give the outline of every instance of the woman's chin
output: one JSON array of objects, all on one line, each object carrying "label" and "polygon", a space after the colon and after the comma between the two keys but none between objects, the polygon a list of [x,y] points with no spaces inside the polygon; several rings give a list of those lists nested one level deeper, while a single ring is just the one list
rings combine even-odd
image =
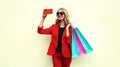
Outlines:
[{"label": "woman's chin", "polygon": [[58,20],[63,20],[63,18],[58,18]]}]

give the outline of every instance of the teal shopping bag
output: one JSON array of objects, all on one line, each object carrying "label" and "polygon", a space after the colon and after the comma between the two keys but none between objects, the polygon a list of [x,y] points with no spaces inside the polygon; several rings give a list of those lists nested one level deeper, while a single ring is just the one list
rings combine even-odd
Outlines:
[{"label": "teal shopping bag", "polygon": [[93,51],[93,49],[85,38],[78,28],[76,26],[75,30],[77,34],[80,39],[80,41],[81,41],[84,48],[86,52],[86,54],[91,53],[89,52]]},{"label": "teal shopping bag", "polygon": [[78,50],[78,46],[77,45],[75,36],[74,32],[74,28],[72,28],[72,41],[71,45],[72,51],[72,57],[78,57],[80,55]]},{"label": "teal shopping bag", "polygon": [[81,55],[86,54],[86,52],[84,48],[80,39],[78,36],[78,33],[77,35],[75,28],[74,30],[74,34],[77,45],[79,54]]}]

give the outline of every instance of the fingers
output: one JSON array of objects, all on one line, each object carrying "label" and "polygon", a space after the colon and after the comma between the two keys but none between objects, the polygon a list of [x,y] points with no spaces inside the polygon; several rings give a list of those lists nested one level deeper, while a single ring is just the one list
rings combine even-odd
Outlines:
[{"label": "fingers", "polygon": [[69,23],[66,28],[69,28],[71,24]]},{"label": "fingers", "polygon": [[72,25],[70,24],[69,22],[68,26]]},{"label": "fingers", "polygon": [[43,9],[42,18],[44,18],[44,20],[47,16],[47,14],[44,14],[44,10]]},{"label": "fingers", "polygon": [[69,27],[71,24],[66,25]]},{"label": "fingers", "polygon": [[45,18],[47,17],[47,14],[43,14],[42,17]]}]

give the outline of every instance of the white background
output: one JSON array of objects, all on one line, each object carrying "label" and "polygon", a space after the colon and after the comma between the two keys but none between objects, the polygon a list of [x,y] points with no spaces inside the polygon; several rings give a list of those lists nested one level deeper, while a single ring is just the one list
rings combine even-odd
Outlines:
[{"label": "white background", "polygon": [[37,27],[41,19],[41,15],[44,8],[52,8],[53,10],[53,14],[47,16],[47,17],[44,24],[45,27],[49,27],[51,24],[55,23],[56,15],[56,11],[61,7],[66,8],[69,12],[70,16],[70,20],[73,25],[78,27],[84,35],[93,48],[95,50],[89,54],[81,56],[78,58],[73,58],[72,62],[71,67],[120,67],[120,39],[120,32],[119,28],[120,24],[120,1],[118,0],[3,0],[1,1],[0,2],[0,67],[52,67],[52,63],[51,56],[46,55],[50,40],[50,36],[48,35],[42,35],[37,33]]}]

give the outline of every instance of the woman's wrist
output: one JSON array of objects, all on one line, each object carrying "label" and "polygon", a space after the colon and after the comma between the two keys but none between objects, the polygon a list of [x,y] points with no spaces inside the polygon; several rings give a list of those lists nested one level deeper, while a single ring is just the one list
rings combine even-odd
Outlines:
[{"label": "woman's wrist", "polygon": [[67,28],[66,26],[66,36],[69,36],[68,26]]},{"label": "woman's wrist", "polygon": [[44,19],[48,16],[44,14],[42,16],[43,20]]},{"label": "woman's wrist", "polygon": [[42,20],[45,20],[45,17],[42,17]]}]

